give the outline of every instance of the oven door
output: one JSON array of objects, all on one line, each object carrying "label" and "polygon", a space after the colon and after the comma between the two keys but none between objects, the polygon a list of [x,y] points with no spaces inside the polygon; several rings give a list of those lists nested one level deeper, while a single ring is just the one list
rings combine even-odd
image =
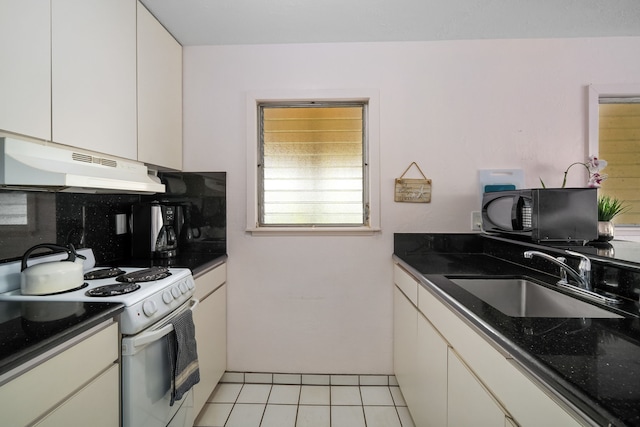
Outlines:
[{"label": "oven door", "polygon": [[123,427],[192,427],[195,418],[192,389],[170,407],[170,392],[171,376],[166,335],[174,330],[170,320],[185,310],[195,310],[198,304],[198,299],[192,299],[184,304],[167,318],[133,336],[122,337],[122,403]]}]

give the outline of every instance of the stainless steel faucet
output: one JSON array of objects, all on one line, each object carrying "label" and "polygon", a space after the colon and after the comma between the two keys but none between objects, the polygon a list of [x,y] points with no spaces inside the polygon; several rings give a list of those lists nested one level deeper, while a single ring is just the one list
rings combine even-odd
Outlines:
[{"label": "stainless steel faucet", "polygon": [[[570,255],[580,257],[580,262],[577,272],[568,265],[567,266],[565,257],[554,257],[545,253],[537,251],[524,251],[524,257],[530,259],[536,256],[546,259],[560,267],[560,280],[556,283],[559,287],[582,296],[602,303],[615,305],[621,303],[620,299],[615,297],[602,295],[594,291],[591,282],[591,262],[589,258],[581,254],[567,250],[566,253]],[[567,276],[571,276],[578,285],[577,286],[569,283]]]},{"label": "stainless steel faucet", "polygon": [[558,284],[570,285],[566,275],[571,276],[577,283],[580,288],[589,291],[593,291],[591,283],[591,263],[589,258],[581,254],[570,251],[564,251],[570,255],[580,257],[580,263],[578,267],[578,273],[566,263],[566,259],[562,257],[554,257],[545,253],[537,251],[524,251],[524,257],[530,259],[534,256],[537,256],[548,260],[554,263],[560,267],[560,280]]}]

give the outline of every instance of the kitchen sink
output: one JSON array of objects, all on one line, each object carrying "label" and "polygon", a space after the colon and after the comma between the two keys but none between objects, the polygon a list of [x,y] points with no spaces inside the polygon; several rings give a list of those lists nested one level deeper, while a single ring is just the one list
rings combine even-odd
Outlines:
[{"label": "kitchen sink", "polygon": [[624,318],[620,315],[548,288],[526,278],[449,278],[452,282],[469,292],[508,316],[517,317],[581,318]]}]

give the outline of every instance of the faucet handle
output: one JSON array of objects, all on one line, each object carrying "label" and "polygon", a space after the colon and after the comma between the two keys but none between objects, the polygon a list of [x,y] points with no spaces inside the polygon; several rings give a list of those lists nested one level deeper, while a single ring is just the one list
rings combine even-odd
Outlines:
[{"label": "faucet handle", "polygon": [[580,253],[571,251],[569,250],[565,250],[566,253],[570,255],[575,256],[580,258],[580,268],[585,270],[586,271],[590,271],[591,269],[591,259],[586,256]]},{"label": "faucet handle", "polygon": [[578,266],[579,273],[584,280],[586,285],[586,289],[591,290],[591,260],[586,256],[582,254],[567,250],[565,252],[570,255],[575,256],[580,258],[580,262]]}]

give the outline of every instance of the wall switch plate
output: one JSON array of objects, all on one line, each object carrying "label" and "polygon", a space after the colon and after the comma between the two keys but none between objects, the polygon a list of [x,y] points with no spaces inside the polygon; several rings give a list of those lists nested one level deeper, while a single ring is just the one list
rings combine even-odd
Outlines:
[{"label": "wall switch plate", "polygon": [[128,233],[127,232],[127,215],[125,214],[116,214],[115,217],[115,231],[116,235],[120,235]]},{"label": "wall switch plate", "polygon": [[481,231],[481,223],[482,219],[481,218],[481,212],[479,211],[472,211],[471,214],[471,230],[474,231]]}]

